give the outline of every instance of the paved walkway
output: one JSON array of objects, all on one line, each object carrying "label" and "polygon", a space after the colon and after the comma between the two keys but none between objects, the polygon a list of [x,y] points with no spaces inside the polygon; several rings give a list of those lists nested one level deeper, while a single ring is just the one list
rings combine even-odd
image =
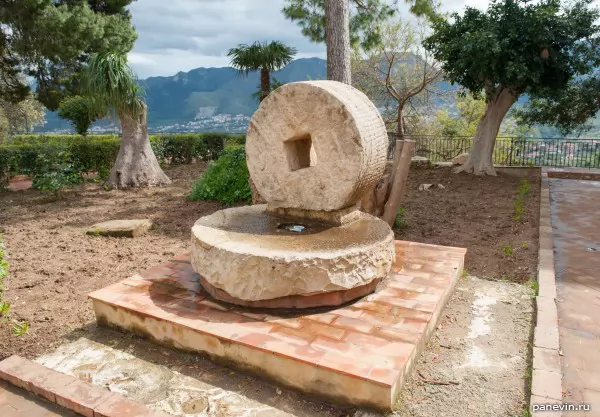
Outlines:
[{"label": "paved walkway", "polygon": [[78,415],[63,409],[55,404],[46,401],[2,381],[0,381],[0,417],[77,417]]},{"label": "paved walkway", "polygon": [[567,415],[591,417],[600,415],[600,181],[589,181],[558,179],[550,179],[550,187],[552,222],[554,236],[560,342],[563,353],[562,361],[563,375],[563,395],[566,402],[583,402],[591,404],[591,411],[562,414]]}]

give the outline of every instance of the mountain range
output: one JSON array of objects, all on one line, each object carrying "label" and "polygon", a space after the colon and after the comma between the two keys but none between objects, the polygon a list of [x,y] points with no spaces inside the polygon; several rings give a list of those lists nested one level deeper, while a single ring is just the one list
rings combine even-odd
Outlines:
[{"label": "mountain range", "polygon": [[[243,77],[239,75],[238,71],[230,67],[220,68],[199,68],[166,77],[151,77],[140,81],[148,107],[148,123],[150,132],[181,132],[204,131],[244,132],[252,115],[258,107],[258,101],[252,96],[258,89],[260,81],[258,73],[251,73]],[[282,83],[315,79],[326,79],[326,61],[318,58],[303,58],[294,61],[279,71],[272,74],[275,79]],[[38,130],[45,132],[72,131],[69,122],[59,118],[56,113],[47,112],[45,126]],[[105,120],[96,122],[91,131],[114,131],[118,128],[110,121]]]}]

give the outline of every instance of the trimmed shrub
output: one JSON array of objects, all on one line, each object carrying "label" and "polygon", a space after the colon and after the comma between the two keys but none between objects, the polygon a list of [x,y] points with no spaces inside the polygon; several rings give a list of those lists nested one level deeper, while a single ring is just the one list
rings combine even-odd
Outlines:
[{"label": "trimmed shrub", "polygon": [[[74,182],[74,173],[97,172],[101,178],[107,178],[119,151],[120,137],[116,135],[89,135],[85,137],[78,135],[19,135],[11,138],[4,144],[0,146],[0,187],[7,184],[10,177],[19,174],[32,176],[35,185],[46,181],[36,181],[39,177],[48,176],[55,178],[50,183],[56,183],[57,178],[70,179],[64,183]],[[167,134],[150,136],[151,145],[160,164],[188,164],[195,160],[215,160],[223,153],[225,142],[230,135],[221,133],[199,133],[195,134]],[[58,176],[57,172],[63,172]]]},{"label": "trimmed shrub", "polygon": [[225,147],[228,148],[237,146],[241,145],[245,145],[246,139],[246,135],[244,134],[239,134],[235,135],[231,135],[226,139],[225,143]]},{"label": "trimmed shrub", "polygon": [[236,146],[225,150],[218,160],[211,162],[204,174],[194,183],[190,199],[195,200],[216,200],[223,204],[230,205],[237,202],[244,201],[250,203],[252,199],[249,183],[249,174],[246,162],[246,156],[244,147]]}]

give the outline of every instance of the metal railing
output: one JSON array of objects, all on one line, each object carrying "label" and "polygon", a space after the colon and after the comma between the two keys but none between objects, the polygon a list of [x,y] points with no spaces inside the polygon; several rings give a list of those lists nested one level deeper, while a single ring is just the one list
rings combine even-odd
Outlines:
[{"label": "metal railing", "polygon": [[[587,168],[600,168],[600,139],[542,138],[518,137],[498,137],[494,148],[493,159],[495,165],[518,166],[582,167]],[[439,162],[448,162],[460,154],[469,152],[472,146],[473,138],[464,136],[441,136],[405,135],[405,139],[411,139],[415,141],[415,156],[422,156],[428,158],[432,163]],[[393,159],[395,148],[396,134],[389,131],[388,159]]]}]

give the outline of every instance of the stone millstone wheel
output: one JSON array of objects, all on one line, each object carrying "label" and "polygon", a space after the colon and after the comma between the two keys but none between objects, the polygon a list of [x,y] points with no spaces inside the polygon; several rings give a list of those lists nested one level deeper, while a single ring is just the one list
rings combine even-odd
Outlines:
[{"label": "stone millstone wheel", "polygon": [[363,93],[346,84],[332,81],[306,81],[287,84],[277,89],[264,100],[252,118],[247,135],[246,148],[248,168],[258,191],[271,206],[278,207],[325,211],[340,210],[354,205],[375,186],[383,174],[385,167],[388,143],[385,125],[376,107]]},{"label": "stone millstone wheel", "polygon": [[365,213],[360,213],[355,221],[336,227],[331,227],[315,222],[305,221],[306,232],[298,234],[287,230],[285,220],[272,216],[266,209],[266,204],[225,209],[199,219],[192,229],[191,263],[195,271],[199,272],[202,286],[216,299],[249,307],[300,308],[340,304],[372,292],[379,281],[387,275],[395,257],[394,235],[388,224]]}]

